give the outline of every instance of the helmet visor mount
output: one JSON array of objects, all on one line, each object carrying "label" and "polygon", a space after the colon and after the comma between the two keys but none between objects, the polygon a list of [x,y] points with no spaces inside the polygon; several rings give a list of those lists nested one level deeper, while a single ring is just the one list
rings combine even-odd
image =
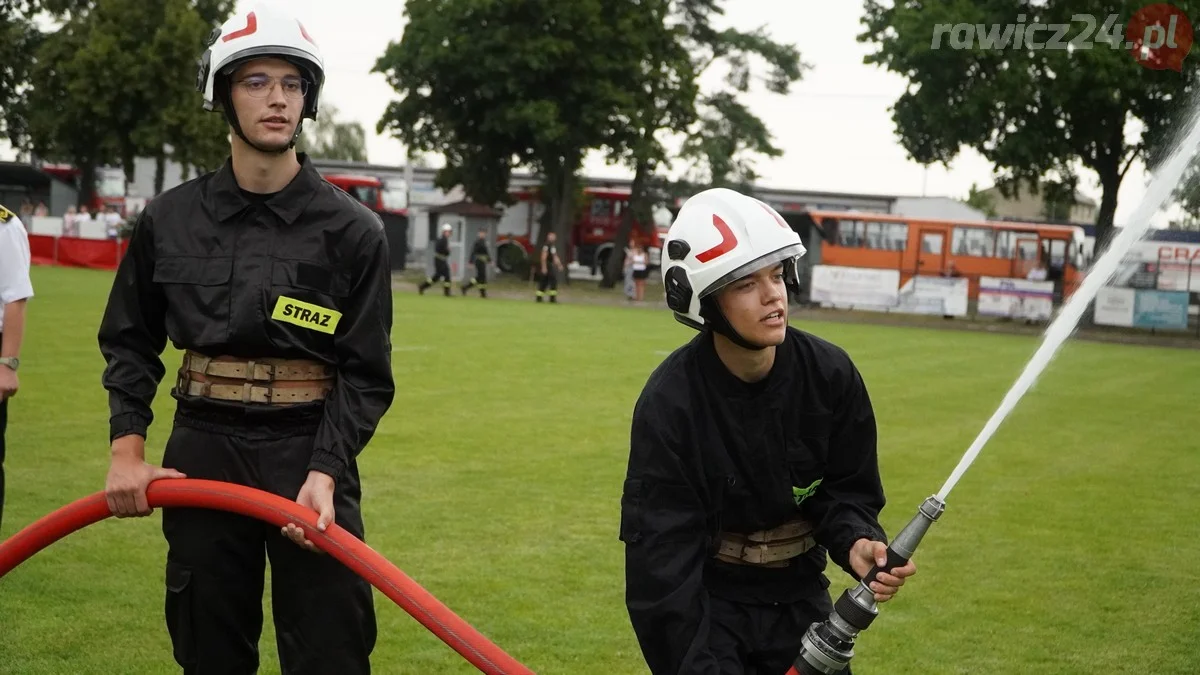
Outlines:
[{"label": "helmet visor mount", "polygon": [[717,279],[699,294],[698,299],[702,300],[714,295],[728,285],[761,269],[773,266],[789,259],[797,258],[805,254],[806,250],[803,244],[795,243],[763,255],[738,267]]}]

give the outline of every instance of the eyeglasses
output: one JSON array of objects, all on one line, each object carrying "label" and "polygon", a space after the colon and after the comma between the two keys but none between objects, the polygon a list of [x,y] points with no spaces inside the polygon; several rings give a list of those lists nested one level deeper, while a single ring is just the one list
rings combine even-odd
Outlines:
[{"label": "eyeglasses", "polygon": [[285,97],[295,99],[303,98],[307,93],[309,82],[299,77],[289,76],[279,78],[263,75],[251,75],[238,82],[250,96],[256,98],[266,98],[273,90],[277,81],[281,86]]}]

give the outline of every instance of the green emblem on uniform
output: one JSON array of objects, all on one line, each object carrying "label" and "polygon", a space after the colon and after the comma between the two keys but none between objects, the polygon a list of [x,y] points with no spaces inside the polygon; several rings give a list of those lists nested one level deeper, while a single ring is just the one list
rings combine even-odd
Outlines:
[{"label": "green emblem on uniform", "polygon": [[818,478],[806,488],[793,487],[793,494],[797,506],[800,506],[805,500],[813,495],[816,491],[823,479]]}]

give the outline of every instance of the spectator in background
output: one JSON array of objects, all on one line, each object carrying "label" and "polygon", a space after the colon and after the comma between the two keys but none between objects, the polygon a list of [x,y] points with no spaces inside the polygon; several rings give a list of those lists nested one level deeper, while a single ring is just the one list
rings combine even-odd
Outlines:
[{"label": "spectator in background", "polygon": [[29,272],[31,258],[27,233],[21,219],[0,204],[0,522],[2,522],[4,495],[4,481],[3,462],[6,454],[5,441],[8,400],[16,395],[19,387],[17,372],[19,364],[19,353],[24,331],[26,300],[33,295]]},{"label": "spectator in background", "polygon": [[635,301],[644,301],[645,286],[648,275],[648,255],[644,247],[640,241],[635,240],[631,266],[635,289]]},{"label": "spectator in background", "polygon": [[44,202],[39,201],[34,211],[34,216],[49,216],[49,210]]},{"label": "spectator in background", "polygon": [[68,207],[63,219],[63,236],[70,237],[78,237],[79,233],[79,222],[78,224],[79,215],[75,206],[73,205]]},{"label": "spectator in background", "polygon": [[631,239],[626,247],[624,251],[623,271],[624,281],[624,292],[629,300],[635,299],[635,287],[633,275],[632,259],[634,250],[636,245],[635,240]]},{"label": "spectator in background", "polygon": [[108,205],[103,218],[106,228],[106,237],[109,239],[117,239],[119,234],[123,220],[116,206]]}]

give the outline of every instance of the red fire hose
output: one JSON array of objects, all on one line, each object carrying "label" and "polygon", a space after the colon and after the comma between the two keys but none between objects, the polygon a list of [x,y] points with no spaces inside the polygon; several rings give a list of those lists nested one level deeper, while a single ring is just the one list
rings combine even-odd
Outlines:
[{"label": "red fire hose", "polygon": [[[381,555],[337,525],[331,525],[322,533],[316,529],[316,512],[276,495],[247,487],[216,481],[192,479],[165,479],[152,482],[146,493],[150,507],[191,507],[227,511],[259,519],[281,528],[290,522],[301,526],[306,537],[324,552],[334,557],[387,596],[481,671],[490,675],[533,675],[532,671],[501,650]],[[17,566],[51,544],[76,531],[111,516],[103,492],[75,501],[41,518],[0,544],[0,578]]]}]

